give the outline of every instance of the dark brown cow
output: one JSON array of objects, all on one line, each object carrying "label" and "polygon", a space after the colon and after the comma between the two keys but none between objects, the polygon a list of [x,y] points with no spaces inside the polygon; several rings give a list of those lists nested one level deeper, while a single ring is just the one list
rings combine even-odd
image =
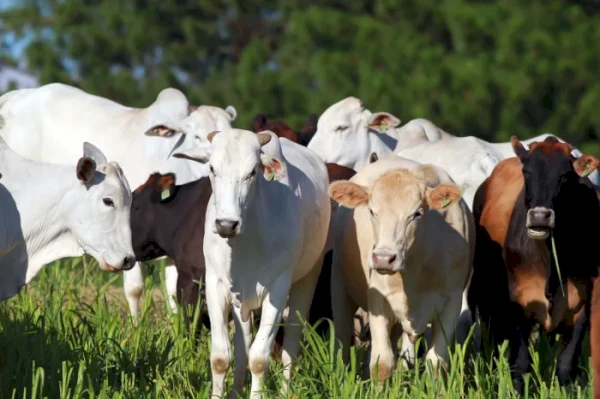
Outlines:
[{"label": "dark brown cow", "polygon": [[[177,299],[180,304],[196,305],[199,293],[198,281],[204,281],[205,264],[203,246],[206,207],[212,192],[209,178],[205,177],[184,185],[175,185],[175,176],[171,173],[162,175],[154,172],[147,181],[133,192],[131,212],[132,242],[137,261],[149,261],[166,255],[173,259],[178,270],[177,291]],[[202,307],[201,320],[206,327],[210,328],[205,306]]]},{"label": "dark brown cow", "polygon": [[294,131],[291,127],[281,120],[269,120],[266,114],[262,113],[256,115],[252,122],[252,131],[256,133],[267,130],[274,132],[279,137],[283,137],[302,145],[307,146],[310,140],[317,130],[317,117],[315,114],[311,114],[305,126],[298,132]]},{"label": "dark brown cow", "polygon": [[[522,376],[529,368],[528,340],[533,326],[539,324],[542,332],[563,333],[563,349],[558,360],[557,371],[561,385],[570,382],[574,376],[584,334],[589,325],[590,300],[593,279],[597,276],[600,259],[595,245],[598,241],[596,226],[600,225],[600,208],[596,194],[589,180],[584,177],[598,167],[598,159],[586,154],[577,159],[572,159],[570,145],[549,137],[542,142],[531,143],[527,151],[514,135],[511,142],[517,157],[507,159],[498,164],[476,193],[473,208],[477,231],[476,249],[473,276],[469,292],[469,306],[473,315],[478,309],[483,327],[487,328],[495,345],[509,339],[511,352],[510,363],[513,369],[513,385],[520,393],[523,388]],[[552,254],[552,237],[555,241],[558,260]]]}]

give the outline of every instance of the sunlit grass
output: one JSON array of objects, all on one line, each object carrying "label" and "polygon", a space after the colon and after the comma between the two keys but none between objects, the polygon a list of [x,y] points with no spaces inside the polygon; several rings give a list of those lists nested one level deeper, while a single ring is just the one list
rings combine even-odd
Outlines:
[{"label": "sunlit grass", "polygon": [[[137,326],[131,321],[122,290],[122,275],[102,272],[94,261],[87,258],[58,262],[46,268],[36,280],[16,297],[0,303],[0,398],[206,398],[210,397],[209,332],[203,329],[197,342],[193,332],[187,333],[181,313],[172,315],[164,301],[164,283],[158,269],[151,266],[147,277],[141,317]],[[297,364],[291,389],[298,398],[509,398],[518,397],[513,393],[505,345],[499,349],[502,355],[486,362],[480,355],[473,356],[471,345],[453,346],[450,370],[446,379],[435,380],[422,359],[410,371],[399,367],[390,380],[380,385],[363,377],[365,370],[364,362],[368,356],[366,346],[352,348],[350,365],[343,366],[339,354],[335,354],[332,337],[322,338],[311,329],[306,327],[302,356]],[[589,342],[586,337],[582,359],[583,377],[566,389],[559,386],[555,373],[559,345],[552,345],[543,337],[538,344],[531,346],[533,372],[527,375],[528,391],[525,398],[574,398],[591,397],[591,376],[589,372]],[[273,361],[265,389],[268,397],[277,398],[282,379],[281,365]],[[232,382],[231,370],[228,375],[228,387]]]}]

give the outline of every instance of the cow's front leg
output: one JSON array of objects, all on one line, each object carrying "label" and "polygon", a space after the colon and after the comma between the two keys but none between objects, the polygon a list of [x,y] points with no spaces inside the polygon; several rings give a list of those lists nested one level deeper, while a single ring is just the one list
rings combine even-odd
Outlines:
[{"label": "cow's front leg", "polygon": [[206,298],[209,316],[211,321],[211,353],[210,357],[212,377],[212,397],[216,397],[220,398],[223,397],[225,376],[230,364],[231,358],[231,351],[227,327],[228,323],[228,316],[230,305],[227,296],[227,291],[210,269],[206,269]]},{"label": "cow's front leg", "polygon": [[234,341],[234,387],[229,398],[236,399],[238,394],[243,396],[243,390],[248,362],[248,354],[252,340],[252,319],[250,316],[247,321],[243,321],[241,314],[241,308],[233,306],[233,314],[235,326]]},{"label": "cow's front leg", "polygon": [[140,299],[144,289],[144,280],[140,262],[136,262],[132,269],[124,271],[123,280],[124,292],[129,306],[130,312],[135,322],[137,322],[140,310]]},{"label": "cow's front leg", "polygon": [[377,288],[370,287],[368,293],[369,320],[371,336],[370,376],[372,379],[376,377],[380,382],[388,379],[395,369],[395,355],[391,343],[391,331],[395,318],[391,308],[387,299]]},{"label": "cow's front leg", "polygon": [[590,322],[589,313],[590,309],[587,303],[584,308],[572,327],[562,338],[565,345],[563,350],[558,359],[557,372],[559,381],[562,385],[566,385],[574,379],[577,371],[577,363],[581,350],[581,345],[585,334],[589,327]]},{"label": "cow's front leg", "polygon": [[287,298],[290,286],[291,275],[287,275],[281,276],[271,285],[270,290],[265,296],[262,302],[260,324],[254,340],[249,351],[249,365],[252,375],[251,398],[261,398],[260,389],[269,365],[269,357],[282,317],[283,311],[286,306]]},{"label": "cow's front leg", "polygon": [[177,290],[178,272],[176,267],[171,259],[168,259],[171,264],[168,264],[165,268],[165,281],[166,291],[168,299],[169,305],[173,313],[178,313],[177,298]]},{"label": "cow's front leg", "polygon": [[432,345],[426,355],[426,360],[430,360],[432,363],[434,376],[438,376],[440,366],[447,368],[449,361],[449,357],[448,346],[453,342],[458,321],[460,317],[463,298],[463,292],[457,292],[451,298],[445,307],[442,312],[438,312],[432,322]]}]

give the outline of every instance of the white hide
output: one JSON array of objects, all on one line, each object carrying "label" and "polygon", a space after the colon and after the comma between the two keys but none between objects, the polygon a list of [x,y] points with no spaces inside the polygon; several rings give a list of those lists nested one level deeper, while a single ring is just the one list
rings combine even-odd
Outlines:
[{"label": "white hide", "polygon": [[[289,379],[293,360],[298,354],[302,329],[293,325],[298,322],[296,311],[306,317],[320,271],[330,218],[330,202],[327,194],[328,174],[323,161],[311,151],[286,139],[280,139],[270,131],[257,133],[232,128],[215,134],[211,147],[189,152],[185,155],[208,163],[215,172],[210,174],[213,191],[207,210],[204,242],[206,265],[206,297],[211,325],[212,346],[211,350],[212,394],[218,396],[223,394],[225,373],[231,361],[231,350],[227,328],[227,316],[233,303],[235,324],[235,357],[234,392],[242,389],[247,366],[252,373],[252,397],[260,397],[258,391],[268,368],[270,352],[274,341],[277,325],[281,320],[284,309],[289,303],[289,316],[285,331],[282,359],[285,367],[284,376]],[[236,237],[224,238],[217,232],[216,220],[237,221],[239,226]],[[261,310],[261,324],[253,341],[249,316],[252,310]],[[276,165],[277,160],[281,166],[270,182],[265,178],[271,176],[268,169],[263,171],[260,165]],[[259,139],[270,141],[261,146]]]},{"label": "white hide", "polygon": [[28,283],[37,275],[44,265],[65,257],[81,256],[86,253],[94,257],[104,270],[114,271],[130,267],[135,259],[131,244],[130,211],[132,198],[128,183],[117,163],[113,162],[107,163],[103,154],[93,146],[86,144],[84,148],[84,156],[93,159],[96,164],[96,171],[91,174],[89,181],[79,180],[74,165],[54,165],[28,160],[16,154],[0,138],[0,217],[3,228],[0,232],[0,271],[2,275],[0,286],[0,301],[17,295],[20,287]]},{"label": "white hide", "polygon": [[330,106],[320,117],[317,124],[317,130],[307,147],[318,154],[324,162],[337,164],[359,170],[368,163],[370,154],[374,152],[380,157],[392,152],[397,143],[397,137],[395,132],[396,126],[387,126],[385,133],[380,133],[376,130],[368,126],[374,114],[363,106],[362,101],[355,97],[348,97]]},{"label": "white hide", "polygon": [[[134,189],[145,182],[151,173],[176,173],[178,184],[188,183],[208,174],[207,168],[203,165],[171,157],[174,150],[185,150],[205,142],[206,135],[212,131],[228,128],[237,116],[235,108],[229,106],[225,109],[209,106],[199,106],[190,114],[188,101],[181,91],[171,88],[162,90],[153,104],[145,108],[131,108],[99,96],[92,95],[74,87],[57,83],[53,83],[36,88],[11,91],[0,97],[0,135],[17,154],[36,161],[61,164],[75,164],[79,158],[81,146],[84,141],[92,142],[104,150],[108,158],[118,161],[130,184]],[[139,310],[139,299],[143,290],[143,275],[137,263],[134,268],[124,273],[124,290],[133,316],[137,317]],[[174,267],[166,267],[166,281],[177,281],[177,272]],[[169,302],[173,309],[175,293],[175,284],[169,284]],[[156,136],[152,128],[163,126],[165,131],[164,136]]]}]

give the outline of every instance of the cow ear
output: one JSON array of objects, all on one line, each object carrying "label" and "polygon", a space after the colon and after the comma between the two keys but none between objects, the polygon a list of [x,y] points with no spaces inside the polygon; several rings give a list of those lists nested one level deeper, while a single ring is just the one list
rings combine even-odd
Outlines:
[{"label": "cow ear", "polygon": [[232,105],[228,105],[225,109],[226,113],[229,115],[230,121],[231,122],[235,121],[237,117],[237,113],[236,109]]},{"label": "cow ear", "polygon": [[262,154],[261,159],[260,167],[266,180],[268,181],[275,180],[280,180],[286,176],[286,172],[280,160],[270,155]]},{"label": "cow ear", "polygon": [[578,158],[573,162],[573,166],[576,173],[581,177],[586,177],[591,173],[599,167],[600,161],[595,157],[588,154],[584,154]]},{"label": "cow ear", "polygon": [[163,124],[159,124],[151,128],[145,132],[145,136],[152,136],[157,137],[168,138],[172,137],[177,134],[180,130],[174,127]]},{"label": "cow ear", "polygon": [[514,151],[516,155],[521,161],[522,162],[524,162],[527,157],[529,153],[529,150],[525,149],[521,142],[519,141],[517,137],[513,135],[512,137],[511,135],[511,144]]},{"label": "cow ear", "polygon": [[311,136],[317,131],[317,125],[318,119],[316,114],[310,114],[308,119],[307,122],[303,128],[302,128],[300,133],[304,135]]},{"label": "cow ear", "polygon": [[163,175],[158,178],[155,183],[155,188],[156,198],[159,202],[168,200],[173,194],[173,189],[175,185],[175,176],[172,172],[167,174]]},{"label": "cow ear", "polygon": [[461,190],[455,184],[449,183],[443,183],[432,189],[427,189],[426,199],[428,204],[430,208],[435,209],[441,209],[446,208],[451,205],[459,201],[462,196]]},{"label": "cow ear", "polygon": [[252,131],[256,133],[261,131],[267,123],[267,117],[264,113],[260,113],[255,116],[255,117],[252,122]]},{"label": "cow ear", "polygon": [[390,128],[394,128],[398,126],[401,122],[398,118],[386,112],[376,112],[371,115],[368,122],[368,127],[373,129],[380,133],[385,133]]},{"label": "cow ear", "polygon": [[108,163],[107,159],[103,152],[96,146],[88,142],[83,142],[83,157],[89,158],[93,160],[96,164],[96,166],[103,165]]},{"label": "cow ear", "polygon": [[76,174],[78,179],[83,183],[88,183],[92,181],[94,177],[96,170],[96,162],[92,159],[88,157],[83,157],[79,159],[76,168]]},{"label": "cow ear", "polygon": [[369,158],[369,163],[373,163],[377,161],[379,159],[377,153],[373,152],[372,152]]},{"label": "cow ear", "polygon": [[330,184],[328,192],[330,197],[341,205],[351,209],[368,204],[368,193],[367,188],[347,180],[340,180]]}]

